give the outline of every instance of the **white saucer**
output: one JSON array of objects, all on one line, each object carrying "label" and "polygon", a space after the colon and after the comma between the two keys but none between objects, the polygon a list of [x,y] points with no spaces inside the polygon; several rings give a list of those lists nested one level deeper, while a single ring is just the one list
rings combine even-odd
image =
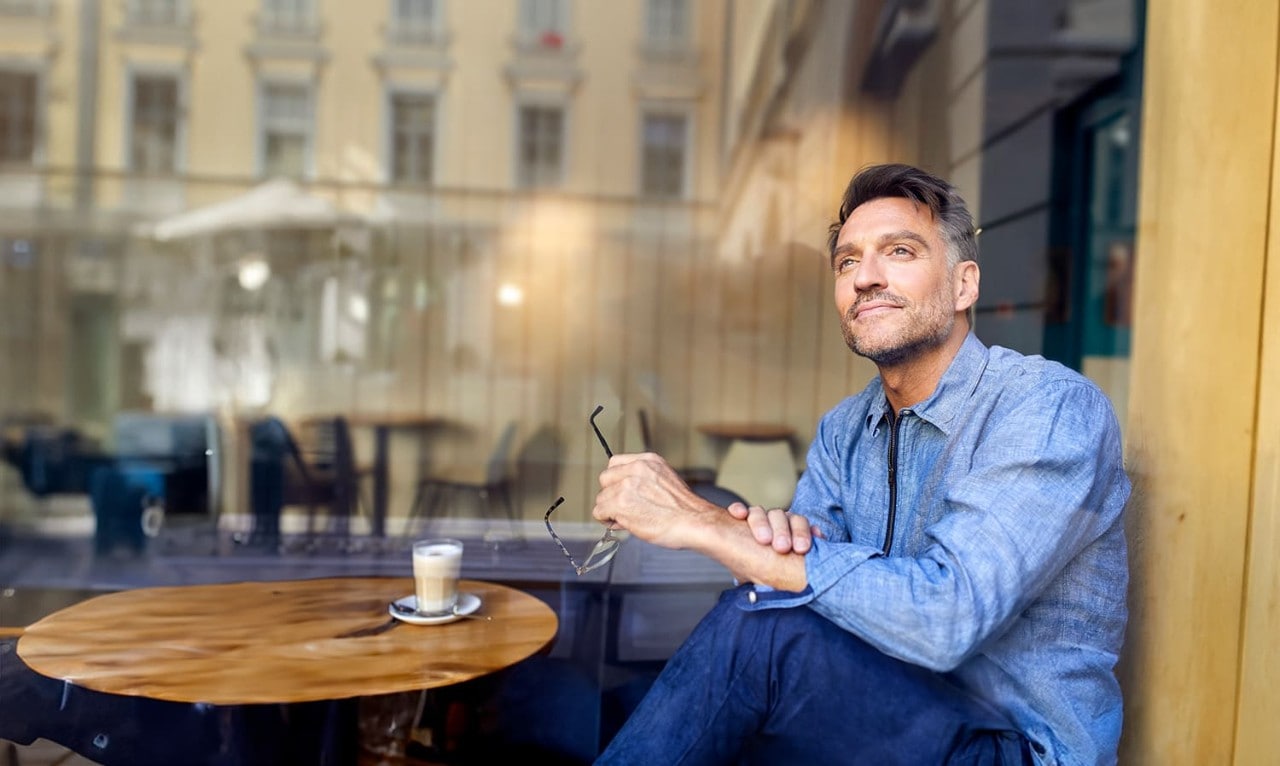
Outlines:
[{"label": "white saucer", "polygon": [[421,615],[416,613],[408,614],[397,611],[396,605],[412,610],[416,608],[416,595],[409,595],[396,600],[393,604],[388,606],[388,611],[391,616],[409,624],[420,625],[432,625],[449,623],[476,612],[480,607],[482,602],[479,596],[473,593],[459,592],[454,612],[438,615]]}]

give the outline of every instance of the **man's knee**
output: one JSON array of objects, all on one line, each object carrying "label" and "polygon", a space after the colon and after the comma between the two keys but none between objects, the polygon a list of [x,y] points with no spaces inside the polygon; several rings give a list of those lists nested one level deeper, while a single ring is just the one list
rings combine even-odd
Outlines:
[{"label": "man's knee", "polygon": [[797,606],[763,609],[756,607],[757,600],[752,599],[753,585],[742,585],[724,592],[715,608],[704,618],[691,640],[702,634],[702,640],[714,642],[722,652],[727,643],[739,649],[749,648],[751,653],[768,652],[770,664],[784,659],[785,655],[824,656],[839,658],[844,662],[857,661],[858,654],[867,653],[872,659],[882,655],[859,638],[837,626],[829,620],[806,606]]}]

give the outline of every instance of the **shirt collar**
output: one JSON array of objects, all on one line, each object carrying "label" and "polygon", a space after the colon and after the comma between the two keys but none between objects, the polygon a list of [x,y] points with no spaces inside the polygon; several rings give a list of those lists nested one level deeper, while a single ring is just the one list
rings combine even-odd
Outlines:
[{"label": "shirt collar", "polygon": [[[922,402],[910,408],[917,416],[931,423],[945,433],[949,432],[949,427],[963,409],[966,402],[977,386],[988,359],[988,348],[970,332],[940,380],[932,395]],[[875,381],[875,391],[866,418],[866,430],[875,430],[883,420],[887,420],[889,403],[878,375]]]}]

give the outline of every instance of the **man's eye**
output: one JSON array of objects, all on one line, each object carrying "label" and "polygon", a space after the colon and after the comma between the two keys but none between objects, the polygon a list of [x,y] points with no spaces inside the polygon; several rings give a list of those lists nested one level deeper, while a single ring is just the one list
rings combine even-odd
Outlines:
[{"label": "man's eye", "polygon": [[901,245],[893,247],[890,253],[896,257],[908,257],[912,255],[912,251],[906,247]]},{"label": "man's eye", "polygon": [[858,260],[852,257],[845,257],[840,259],[837,265],[837,271],[843,272],[855,267],[858,265]]}]

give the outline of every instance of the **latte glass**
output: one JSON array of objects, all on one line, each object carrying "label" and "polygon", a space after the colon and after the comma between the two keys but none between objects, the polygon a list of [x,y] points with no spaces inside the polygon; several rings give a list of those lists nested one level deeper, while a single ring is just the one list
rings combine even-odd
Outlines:
[{"label": "latte glass", "polygon": [[418,613],[422,615],[437,615],[451,613],[456,607],[463,548],[463,543],[459,540],[442,538],[421,540],[413,544],[413,568],[415,583],[415,593]]}]

